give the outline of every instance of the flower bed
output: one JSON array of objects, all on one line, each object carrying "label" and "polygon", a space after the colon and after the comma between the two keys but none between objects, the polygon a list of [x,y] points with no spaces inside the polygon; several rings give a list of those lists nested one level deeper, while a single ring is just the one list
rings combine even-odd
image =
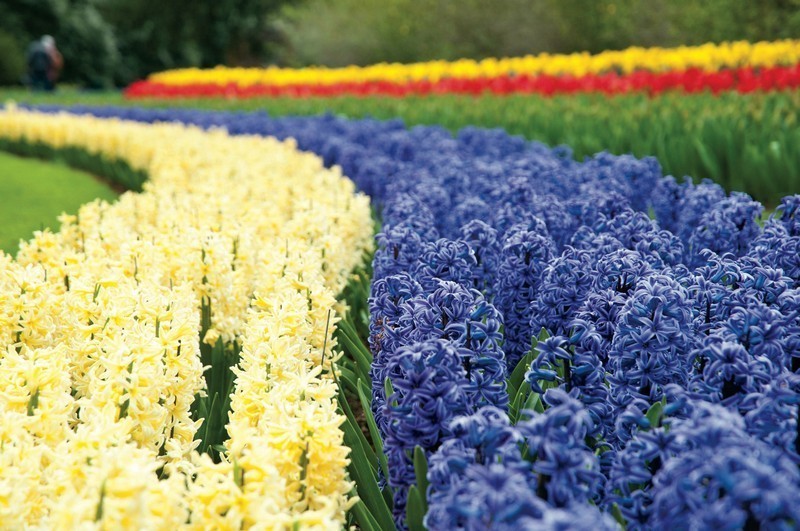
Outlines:
[{"label": "flower bed", "polygon": [[[783,197],[800,189],[800,128],[794,126],[800,119],[800,91],[779,92],[740,94],[736,93],[698,94],[673,93],[652,97],[642,94],[630,94],[611,97],[595,94],[579,94],[544,97],[535,95],[479,96],[445,95],[411,96],[407,98],[373,97],[229,99],[177,99],[168,101],[170,106],[197,107],[209,110],[247,111],[267,111],[271,116],[335,114],[356,118],[403,119],[408,127],[416,125],[440,125],[454,132],[466,127],[501,127],[509,133],[554,145],[567,144],[578,160],[604,150],[617,154],[631,153],[639,157],[655,155],[667,175],[691,175],[696,180],[710,178],[728,190],[744,191],[773,210]],[[98,103],[117,104],[124,100],[117,96],[98,95],[91,98]],[[50,102],[54,100],[14,94],[21,100]],[[57,99],[65,102],[76,101],[76,94],[63,93]],[[147,106],[165,106],[165,100],[146,100]]]},{"label": "flower bed", "polygon": [[159,98],[224,96],[240,98],[288,96],[295,97],[380,94],[400,97],[417,94],[445,93],[478,94],[489,92],[498,94],[519,93],[548,94],[586,92],[613,94],[642,91],[654,94],[670,90],[690,92],[734,90],[744,92],[796,89],[800,85],[800,40],[755,43],[739,42],[675,48],[631,48],[620,51],[606,51],[599,54],[578,53],[567,55],[542,54],[517,58],[448,61],[435,61],[413,64],[379,64],[366,67],[250,68],[177,69],[153,74],[146,80],[134,83],[125,92],[129,98],[155,97]]},{"label": "flower bed", "polygon": [[220,97],[241,99],[285,97],[300,98],[351,95],[363,97],[370,96],[386,96],[402,98],[414,95],[449,94],[479,95],[484,94],[537,94],[549,96],[560,94],[596,93],[612,95],[640,92],[655,95],[670,91],[689,93],[709,92],[715,94],[727,91],[743,93],[794,90],[800,87],[800,65],[783,67],[761,68],[748,67],[712,72],[706,72],[699,68],[664,72],[639,71],[629,74],[606,73],[577,76],[567,75],[513,75],[473,78],[447,78],[435,81],[424,80],[402,82],[382,81],[342,82],[328,85],[315,83],[282,85],[278,84],[194,83],[172,85],[164,82],[141,81],[131,84],[124,93],[127,98],[209,98]]},{"label": "flower bed", "polygon": [[726,194],[718,185],[664,178],[656,160],[603,154],[576,163],[565,148],[550,149],[495,130],[465,129],[455,138],[439,127],[418,127],[407,132],[399,122],[349,121],[332,117],[271,119],[262,114],[245,115],[107,108],[81,111],[148,121],[183,120],[207,127],[227,126],[231,132],[294,136],[301,148],[320,153],[327,166],[338,165],[382,207],[383,227],[378,237],[371,297],[372,411],[387,459],[386,478],[397,524],[417,528],[423,520],[430,529],[539,527],[548,529],[615,528],[615,519],[631,529],[676,528],[792,528],[800,519],[795,497],[800,487],[798,417],[800,410],[800,196],[787,196],[772,217],[760,226],[761,205],[741,193]]},{"label": "flower bed", "polygon": [[[149,177],[142,193],[125,193],[116,203],[95,202],[84,206],[76,216],[64,216],[59,233],[42,232],[23,245],[16,259],[0,254],[0,334],[4,356],[0,357],[0,457],[5,476],[0,493],[0,520],[7,527],[74,528],[220,529],[308,527],[337,528],[343,525],[352,487],[346,475],[349,449],[344,445],[331,374],[335,297],[372,241],[368,201],[338,172],[325,169],[316,156],[298,153],[293,143],[255,137],[235,137],[178,125],[150,125],[69,115],[51,115],[8,109],[0,113],[0,134],[5,142],[84,151],[87,156],[122,162]],[[222,446],[198,454],[197,447],[220,433]]]}]

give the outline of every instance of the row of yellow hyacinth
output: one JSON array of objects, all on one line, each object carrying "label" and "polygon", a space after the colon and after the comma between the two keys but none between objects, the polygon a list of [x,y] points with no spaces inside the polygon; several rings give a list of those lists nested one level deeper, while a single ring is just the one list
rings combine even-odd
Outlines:
[{"label": "row of yellow hyacinth", "polygon": [[516,58],[490,58],[482,60],[433,61],[411,64],[377,64],[365,67],[352,66],[341,68],[312,67],[295,69],[274,67],[260,68],[238,68],[218,67],[210,69],[191,68],[171,70],[153,74],[148,78],[150,82],[174,86],[202,84],[234,84],[242,86],[263,85],[327,85],[376,81],[403,82],[426,80],[434,82],[447,78],[471,79],[512,75],[565,75],[580,76],[613,71],[626,74],[639,70],[658,72],[696,68],[711,72],[729,68],[752,67],[770,67],[800,63],[800,40],[781,40],[783,41],[750,43],[744,41],[671,48],[649,48],[633,47],[619,51],[607,51],[594,55],[587,53],[530,55]]},{"label": "row of yellow hyacinth", "polygon": [[[331,373],[333,323],[325,334],[335,295],[372,241],[369,203],[337,169],[327,170],[316,156],[299,152],[293,142],[257,137],[240,137],[174,124],[154,125],[7,109],[0,112],[0,137],[61,148],[73,146],[123,162],[150,175],[143,193],[125,193],[113,204],[98,201],[82,206],[77,216],[64,216],[59,233],[41,232],[22,246],[16,259],[0,254],[0,529],[242,529],[341,528],[352,499],[346,468],[348,461]],[[204,388],[199,341],[216,342],[217,338],[241,346],[224,460],[218,464],[196,450],[198,423],[189,416],[193,397]],[[213,328],[199,339],[201,303],[210,303]]]}]

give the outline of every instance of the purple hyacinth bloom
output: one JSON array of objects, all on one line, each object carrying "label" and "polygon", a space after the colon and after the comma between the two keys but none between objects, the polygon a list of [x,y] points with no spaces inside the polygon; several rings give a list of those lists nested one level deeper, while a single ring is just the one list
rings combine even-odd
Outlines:
[{"label": "purple hyacinth bloom", "polygon": [[747,194],[734,192],[727,198],[721,201],[704,214],[692,231],[688,241],[691,265],[703,265],[701,251],[708,249],[718,254],[731,253],[735,256],[743,256],[748,250],[752,241],[761,233],[761,229],[757,222],[763,209],[761,204],[752,200]]},{"label": "purple hyacinth bloom", "polygon": [[748,255],[762,265],[781,270],[786,276],[792,279],[793,287],[800,287],[800,235],[792,235],[785,225],[771,218],[765,224],[763,233],[752,241]]},{"label": "purple hyacinth bloom", "polygon": [[743,436],[737,440],[714,446],[703,444],[685,451],[665,462],[662,469],[654,477],[652,490],[653,504],[649,524],[655,528],[717,529],[790,529],[800,521],[800,506],[797,502],[797,493],[800,488],[800,475],[796,466],[779,451],[757,440]]},{"label": "purple hyacinth bloom", "polygon": [[590,529],[596,531],[619,531],[620,527],[610,515],[603,513],[595,506],[587,503],[577,503],[562,509],[547,509],[540,520],[526,518],[520,519],[518,529],[535,529],[545,531],[585,531]]},{"label": "purple hyacinth bloom", "polygon": [[402,273],[411,273],[417,264],[424,242],[419,233],[412,228],[401,226],[395,227],[387,226],[376,238],[378,248],[373,259],[374,278],[381,278]]},{"label": "purple hyacinth bloom", "polygon": [[505,350],[509,366],[513,367],[529,351],[532,334],[530,326],[531,314],[531,304],[537,297],[542,272],[555,253],[555,247],[551,239],[538,233],[525,230],[512,231],[503,246],[500,265],[494,288],[495,304],[504,317],[505,331]]},{"label": "purple hyacinth bloom", "polygon": [[591,267],[592,261],[590,253],[567,247],[561,256],[553,259],[543,271],[539,287],[538,297],[531,304],[531,315],[530,328],[535,333],[542,329],[546,330],[552,335],[559,335],[567,333],[572,320],[577,313],[591,286],[593,278]]},{"label": "purple hyacinth bloom", "polygon": [[574,502],[585,502],[597,497],[602,489],[603,477],[599,470],[599,463],[595,454],[586,446],[585,439],[594,429],[592,417],[581,403],[561,389],[549,389],[544,395],[543,399],[550,407],[542,414],[529,413],[527,418],[519,422],[517,426],[525,441],[526,459],[533,461],[532,469],[537,475],[537,494],[555,507],[564,507]]},{"label": "purple hyacinth bloom", "polygon": [[422,286],[427,293],[436,289],[440,280],[454,282],[460,285],[469,285],[474,275],[477,264],[474,254],[467,242],[460,240],[437,239],[437,241],[423,244],[416,265],[413,270],[412,275]]},{"label": "purple hyacinth bloom", "polygon": [[431,501],[431,507],[425,519],[425,526],[432,531],[460,529],[474,531],[492,529],[518,529],[519,522],[529,518],[539,521],[547,509],[547,504],[537,496],[528,483],[527,475],[524,470],[516,470],[500,463],[494,463],[487,465],[473,465],[466,468],[460,481],[453,485],[446,495]]},{"label": "purple hyacinth bloom", "polygon": [[404,520],[406,499],[409,487],[415,483],[413,464],[410,457],[415,447],[419,446],[428,452],[437,449],[449,433],[449,422],[457,416],[472,412],[465,389],[468,382],[460,357],[455,347],[447,341],[435,339],[402,347],[388,361],[386,371],[387,377],[394,391],[386,400],[383,413],[386,423],[384,434],[384,447],[389,465],[389,484],[394,490],[394,513],[396,521],[400,523]]},{"label": "purple hyacinth bloom", "polygon": [[500,257],[501,248],[497,230],[479,219],[474,219],[460,228],[460,237],[469,244],[475,258],[475,264],[473,268],[472,287],[483,293],[490,300],[493,296],[492,288]]},{"label": "purple hyacinth bloom", "polygon": [[784,197],[779,205],[776,209],[776,216],[779,220],[786,230],[789,236],[794,237],[800,236],[800,194],[793,195]]},{"label": "purple hyacinth bloom", "polygon": [[620,312],[619,320],[609,355],[611,394],[618,406],[623,407],[637,397],[650,401],[658,401],[663,395],[663,386],[672,383],[684,384],[688,381],[690,365],[689,354],[696,340],[692,328],[692,304],[685,289],[667,275],[653,275],[643,280]]}]

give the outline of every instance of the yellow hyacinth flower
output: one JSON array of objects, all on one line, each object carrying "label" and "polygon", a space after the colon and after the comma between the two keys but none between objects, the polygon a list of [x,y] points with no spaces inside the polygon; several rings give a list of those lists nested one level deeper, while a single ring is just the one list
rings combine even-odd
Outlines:
[{"label": "yellow hyacinth flower", "polygon": [[[347,476],[348,450],[344,444],[331,369],[335,299],[373,240],[369,203],[337,169],[325,169],[318,157],[298,151],[294,142],[257,137],[241,137],[174,124],[148,125],[64,114],[48,115],[8,108],[0,113],[0,137],[7,140],[83,149],[147,173],[149,179],[141,193],[126,192],[113,204],[97,201],[83,206],[75,216],[62,216],[59,232],[42,231],[22,245],[16,259],[0,253],[0,468],[0,522],[13,528],[68,529],[285,529],[294,526],[336,530],[343,525],[352,486]],[[235,381],[225,452],[221,464],[198,452],[196,435],[202,421],[191,418],[194,397],[205,392],[200,341],[241,346],[241,362],[232,370]],[[201,321],[201,308],[209,308],[206,326]]]}]

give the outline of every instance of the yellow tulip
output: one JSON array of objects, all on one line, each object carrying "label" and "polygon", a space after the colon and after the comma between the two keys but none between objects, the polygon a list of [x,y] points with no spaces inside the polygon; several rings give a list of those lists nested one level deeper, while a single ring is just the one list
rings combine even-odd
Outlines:
[{"label": "yellow tulip", "polygon": [[579,76],[615,71],[629,73],[639,70],[658,72],[696,68],[711,72],[729,68],[746,67],[766,67],[800,64],[800,40],[780,40],[782,41],[750,43],[743,41],[670,48],[649,48],[633,47],[619,51],[607,51],[593,55],[583,52],[568,54],[543,54],[516,58],[490,58],[479,61],[464,59],[453,61],[434,61],[408,64],[384,63],[364,67],[350,66],[341,68],[313,67],[295,69],[270,66],[265,68],[231,68],[219,66],[211,69],[183,68],[156,73],[149,76],[148,81],[175,86],[201,84],[250,86],[255,85],[269,85],[280,86],[309,84],[324,85],[378,81],[386,81],[400,83],[423,80],[436,81],[446,78],[470,79],[508,75],[564,75]]}]

